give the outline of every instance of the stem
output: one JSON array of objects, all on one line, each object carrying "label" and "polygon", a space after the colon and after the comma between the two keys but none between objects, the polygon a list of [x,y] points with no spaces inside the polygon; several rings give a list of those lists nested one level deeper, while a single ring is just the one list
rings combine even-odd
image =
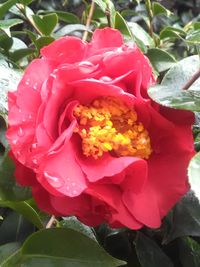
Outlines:
[{"label": "stem", "polygon": [[108,5],[107,3],[107,7],[105,13],[107,19],[108,25],[108,27],[111,27],[111,21],[110,10]]},{"label": "stem", "polygon": [[157,45],[157,41],[154,35],[153,22],[153,14],[151,0],[147,0],[145,1],[146,9],[148,14],[149,22],[149,33],[151,37],[152,37],[156,47]]},{"label": "stem", "polygon": [[86,23],[86,30],[84,32],[82,39],[84,41],[86,41],[88,36],[88,31],[91,23],[92,17],[94,12],[95,4],[94,0],[92,0],[91,6],[89,12],[88,17]]},{"label": "stem", "polygon": [[188,87],[192,87],[191,86],[200,76],[200,68],[191,78],[182,88],[182,90],[186,90],[190,88]]},{"label": "stem", "polygon": [[55,216],[54,215],[52,216],[51,217],[46,226],[46,229],[50,228],[55,224],[56,220]]}]

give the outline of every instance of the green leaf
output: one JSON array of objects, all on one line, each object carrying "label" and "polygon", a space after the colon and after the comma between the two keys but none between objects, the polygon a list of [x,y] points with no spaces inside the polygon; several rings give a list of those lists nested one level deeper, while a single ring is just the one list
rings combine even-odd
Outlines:
[{"label": "green leaf", "polygon": [[44,36],[46,37],[41,37],[34,41],[34,43],[38,51],[45,46],[46,46],[53,42],[55,39],[52,37]]},{"label": "green leaf", "polygon": [[0,29],[4,31],[9,37],[11,37],[10,32],[10,28],[16,25],[23,23],[24,22],[20,19],[8,19],[4,20],[0,20]]},{"label": "green leaf", "polygon": [[[20,246],[19,243],[15,242],[11,242],[13,243],[8,243],[4,245],[0,246],[0,266],[3,267],[8,266],[7,264],[9,260],[11,257],[15,257],[15,256],[18,251]],[[9,266],[11,267],[11,265]]]},{"label": "green leaf", "polygon": [[163,14],[169,17],[172,13],[171,12],[171,11],[167,9],[162,5],[156,2],[153,2],[152,7],[154,17],[155,16]]},{"label": "green leaf", "polygon": [[11,67],[5,60],[0,58],[0,113],[5,114],[7,111],[7,94],[8,90],[15,90],[21,78],[22,74],[20,71],[12,68]]},{"label": "green leaf", "polygon": [[[58,14],[57,15],[59,20],[63,21],[67,23],[74,24],[80,23],[80,19],[74,14],[69,12],[63,11],[59,11],[55,10],[53,13]],[[51,11],[42,11],[42,13],[49,14],[50,14],[53,12]]]},{"label": "green leaf", "polygon": [[182,90],[183,87],[192,77],[199,69],[200,64],[198,56],[191,56],[182,60],[173,66],[167,73],[164,77],[160,85],[156,85],[151,87],[148,92],[151,98],[162,105],[170,107],[195,111],[200,111],[200,78],[196,80],[188,90]]},{"label": "green leaf", "polygon": [[194,267],[199,267],[200,259],[200,245],[190,237],[185,237],[187,238],[182,238],[178,240],[179,253],[179,257],[183,267],[189,267],[187,266]]},{"label": "green leaf", "polygon": [[73,217],[69,217],[63,218],[63,220],[59,222],[59,225],[63,228],[72,229],[79,232],[96,241],[97,241],[94,232],[94,230],[90,227],[80,222],[76,217],[72,216]]},{"label": "green leaf", "polygon": [[50,36],[56,26],[58,22],[58,17],[56,13],[53,13],[42,16],[36,15],[32,15],[32,18],[35,26],[41,34],[46,36]]},{"label": "green leaf", "polygon": [[11,48],[13,44],[13,38],[9,37],[6,33],[2,31],[1,33],[0,31],[0,47],[4,49],[5,51],[9,51],[10,47]]},{"label": "green leaf", "polygon": [[27,220],[35,225],[38,229],[42,229],[44,227],[42,221],[41,221],[39,216],[35,210],[26,202],[25,201],[19,202],[4,201],[0,201],[0,206],[3,207],[8,207],[14,210],[25,217],[24,218],[28,219]]},{"label": "green leaf", "polygon": [[155,69],[156,70],[159,72],[165,71],[174,65],[176,62],[175,58],[167,52],[163,50],[157,48],[153,48],[148,50],[147,55],[150,60],[151,63]]},{"label": "green leaf", "polygon": [[9,9],[19,1],[17,0],[9,0],[5,2],[6,3],[0,4],[0,19],[2,19]]},{"label": "green leaf", "polygon": [[23,187],[17,184],[14,177],[14,171],[15,167],[13,161],[7,156],[5,156],[3,161],[0,166],[0,199],[4,201],[20,201],[25,200],[31,198],[31,193],[30,188],[26,187]]},{"label": "green leaf", "polygon": [[114,28],[119,30],[125,37],[126,38],[130,40],[131,39],[133,39],[132,33],[127,23],[123,17],[121,16],[119,12],[116,12],[115,19],[115,21]]},{"label": "green leaf", "polygon": [[166,267],[173,267],[173,263],[171,261],[168,257],[154,241],[146,236],[140,232],[139,231],[137,236],[136,243],[136,251],[137,255],[142,267],[161,267],[159,266]]},{"label": "green leaf", "polygon": [[188,236],[200,236],[200,205],[198,200],[194,195],[192,191],[186,194],[176,205],[173,211],[173,220],[168,233],[167,234],[163,242],[164,243],[168,243],[175,239],[179,237]]},{"label": "green leaf", "polygon": [[154,42],[150,35],[138,24],[134,22],[128,22],[128,25],[132,33],[133,37],[134,37],[141,41],[145,46],[150,47],[155,47]]},{"label": "green leaf", "polygon": [[94,0],[95,3],[101,8],[104,13],[106,12],[107,5],[105,0]]},{"label": "green leaf", "polygon": [[33,54],[35,51],[36,53],[36,49],[30,48],[22,48],[10,53],[10,58],[12,61],[17,62],[23,58]]},{"label": "green leaf", "polygon": [[200,152],[194,156],[190,162],[188,170],[189,180],[189,181],[191,188],[195,194],[195,195],[199,200],[200,202]]},{"label": "green leaf", "polygon": [[[54,32],[54,37],[57,38],[67,35],[71,35],[72,33],[76,31],[81,32],[85,31],[86,29],[87,31],[87,27],[85,25],[81,24],[71,24],[67,25],[63,27],[55,33]],[[91,31],[89,30],[88,30],[89,32]]]},{"label": "green leaf", "polygon": [[191,44],[200,44],[200,29],[194,31],[192,31],[188,33],[186,37],[186,41]]},{"label": "green leaf", "polygon": [[0,142],[6,150],[7,146],[8,148],[8,143],[6,138],[5,135],[7,128],[6,122],[4,117],[0,115]]},{"label": "green leaf", "polygon": [[115,259],[108,254],[94,241],[82,234],[70,229],[66,229],[58,228],[56,229],[47,229],[39,231],[31,235],[25,242],[22,248],[21,255],[22,255],[21,262],[23,265],[23,267],[33,267],[37,266],[50,267],[67,267],[65,266],[72,267],[111,267],[118,266],[124,262]]},{"label": "green leaf", "polygon": [[181,38],[182,40],[182,36],[184,36],[187,34],[182,30],[181,29],[174,27],[172,27],[168,26],[170,27],[165,27],[160,33],[160,39],[171,38]]},{"label": "green leaf", "polygon": [[34,1],[36,0],[19,0],[18,2],[22,3],[24,5],[28,5]]}]

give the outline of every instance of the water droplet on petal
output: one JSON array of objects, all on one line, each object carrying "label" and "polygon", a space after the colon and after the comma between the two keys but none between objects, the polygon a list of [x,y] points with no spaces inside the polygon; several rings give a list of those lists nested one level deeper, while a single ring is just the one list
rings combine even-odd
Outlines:
[{"label": "water droplet on petal", "polygon": [[38,143],[33,143],[32,145],[32,149],[36,149],[38,147]]},{"label": "water droplet on petal", "polygon": [[22,118],[22,122],[26,122],[26,118]]},{"label": "water droplet on petal", "polygon": [[16,154],[18,157],[22,154],[21,153],[20,151],[17,151]]},{"label": "water droplet on petal", "polygon": [[73,186],[77,185],[73,182],[72,181],[72,186]]},{"label": "water droplet on petal", "polygon": [[28,116],[29,121],[30,120],[32,119],[32,115],[30,113]]},{"label": "water droplet on petal", "polygon": [[77,191],[75,190],[73,190],[73,195],[76,195],[77,193]]},{"label": "water droplet on petal", "polygon": [[18,131],[18,136],[20,137],[24,136],[25,132],[24,134],[24,130],[20,127]]},{"label": "water droplet on petal", "polygon": [[38,164],[38,160],[35,158],[31,160],[33,161],[32,162],[36,165]]},{"label": "water droplet on petal", "polygon": [[33,89],[36,90],[37,90],[38,83],[36,81],[34,85],[33,84]]},{"label": "water droplet on petal", "polygon": [[16,145],[18,141],[19,140],[16,139],[12,140],[12,144]]},{"label": "water droplet on petal", "polygon": [[100,79],[101,81],[108,82],[112,81],[112,79],[110,77],[106,76],[102,76]]},{"label": "water droplet on petal", "polygon": [[21,109],[18,110],[20,114],[22,111]]},{"label": "water droplet on petal", "polygon": [[61,177],[60,178],[58,174],[55,174],[51,173],[51,174],[48,172],[44,172],[44,175],[47,180],[51,186],[52,185],[55,188],[61,188],[64,184],[65,183],[63,179]]}]

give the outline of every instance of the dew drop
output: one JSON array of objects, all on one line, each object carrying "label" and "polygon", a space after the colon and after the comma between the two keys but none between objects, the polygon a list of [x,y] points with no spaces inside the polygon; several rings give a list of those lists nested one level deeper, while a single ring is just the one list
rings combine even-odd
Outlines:
[{"label": "dew drop", "polygon": [[52,174],[51,172],[51,174],[48,172],[44,172],[44,175],[48,182],[55,188],[61,188],[64,184],[65,183],[63,179],[56,174]]},{"label": "dew drop", "polygon": [[91,62],[87,61],[81,61],[79,64],[79,66],[93,66],[93,64]]},{"label": "dew drop", "polygon": [[38,143],[33,143],[32,145],[32,149],[36,149],[38,147]]},{"label": "dew drop", "polygon": [[38,83],[36,81],[34,85],[33,84],[33,89],[36,90],[37,90]]},{"label": "dew drop", "polygon": [[32,119],[32,115],[30,113],[28,116],[29,121],[30,120]]},{"label": "dew drop", "polygon": [[17,151],[16,154],[18,157],[22,154],[21,153],[20,151]]},{"label": "dew drop", "polygon": [[73,182],[72,181],[72,186],[73,186],[77,185]]},{"label": "dew drop", "polygon": [[18,110],[20,114],[22,111],[21,109]]},{"label": "dew drop", "polygon": [[70,187],[68,185],[66,188],[68,192],[70,188]]},{"label": "dew drop", "polygon": [[22,118],[22,122],[26,122],[26,118]]},{"label": "dew drop", "polygon": [[38,164],[38,160],[35,158],[31,161],[36,165]]},{"label": "dew drop", "polygon": [[18,141],[19,140],[16,139],[12,140],[12,144],[16,145]]},{"label": "dew drop", "polygon": [[100,79],[101,81],[108,82],[112,81],[112,79],[110,77],[106,76],[102,76]]},{"label": "dew drop", "polygon": [[24,130],[20,127],[18,131],[18,136],[20,137],[24,136],[25,132],[24,134]]},{"label": "dew drop", "polygon": [[77,191],[75,190],[73,190],[73,195],[76,195],[77,193]]}]

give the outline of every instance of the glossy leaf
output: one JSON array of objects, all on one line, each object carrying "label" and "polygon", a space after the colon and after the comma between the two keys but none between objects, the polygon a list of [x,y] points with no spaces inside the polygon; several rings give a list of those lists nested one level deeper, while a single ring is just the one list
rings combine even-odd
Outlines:
[{"label": "glossy leaf", "polygon": [[23,187],[17,184],[14,177],[14,169],[15,169],[13,161],[7,156],[6,155],[1,165],[0,166],[0,199],[3,201],[20,201],[28,199],[31,197],[31,193],[30,188],[26,187]]},{"label": "glossy leaf", "polygon": [[199,267],[200,261],[200,244],[199,244],[191,238],[189,237],[185,238],[182,238],[178,240],[179,252],[179,257],[183,267],[189,267],[187,266],[194,267]]},{"label": "glossy leaf", "polygon": [[171,261],[168,257],[154,241],[146,236],[140,232],[138,232],[138,235],[136,241],[136,251],[137,255],[142,267],[161,267],[159,266],[166,267],[173,267],[173,263]]},{"label": "glossy leaf", "polygon": [[171,11],[167,9],[162,5],[156,2],[153,2],[152,7],[153,15],[155,16],[163,14],[167,16],[170,16],[171,15]]},{"label": "glossy leaf", "polygon": [[41,34],[46,36],[50,36],[56,26],[58,22],[58,17],[55,12],[50,14],[44,15],[45,16],[33,15],[32,17],[35,27],[38,29]]},{"label": "glossy leaf", "polygon": [[3,18],[6,13],[12,6],[18,2],[18,0],[9,0],[7,1],[2,4],[0,4],[0,19]]},{"label": "glossy leaf", "polygon": [[59,224],[62,228],[72,229],[79,232],[96,241],[97,241],[94,232],[93,228],[90,227],[82,223],[74,216],[70,217],[63,218],[63,220],[59,222]]},{"label": "glossy leaf", "polygon": [[0,266],[2,267],[9,266],[7,265],[9,261],[9,260],[11,257],[15,257],[15,256],[19,249],[20,245],[20,244],[16,242],[11,242],[13,243],[8,243],[4,245],[0,246]]},{"label": "glossy leaf", "polygon": [[114,28],[119,30],[127,39],[133,39],[132,33],[127,23],[123,17],[121,16],[119,12],[116,12],[115,19],[115,23]]},{"label": "glossy leaf", "polygon": [[187,42],[193,44],[200,44],[200,29],[194,31],[192,31],[187,34],[186,39]]},{"label": "glossy leaf", "polygon": [[129,22],[128,25],[132,33],[133,37],[134,37],[141,41],[145,46],[150,47],[148,48],[154,47],[154,42],[150,35],[138,24],[134,22]]},{"label": "glossy leaf", "polygon": [[103,267],[101,266],[107,267],[118,266],[124,262],[122,262],[113,258],[108,254],[94,241],[82,234],[73,230],[69,229],[58,228],[56,229],[48,229],[42,230],[31,235],[25,242],[22,248],[21,255],[22,255],[21,262],[23,265],[23,267],[41,266],[64,267],[66,266],[71,267]]},{"label": "glossy leaf", "polygon": [[162,105],[170,107],[189,110],[196,111],[200,111],[200,78],[196,80],[188,90],[181,90],[184,86],[192,77],[199,69],[199,56],[191,56],[184,59],[179,62],[172,67],[167,73],[164,77],[160,85],[156,85],[151,87],[148,92],[151,98]]},{"label": "glossy leaf", "polygon": [[18,49],[15,51],[10,53],[10,57],[12,61],[16,62],[22,59],[23,58],[33,54],[36,50],[32,48],[21,48],[23,49]]},{"label": "glossy leaf", "polygon": [[147,55],[150,60],[151,63],[155,69],[159,72],[165,71],[174,65],[176,62],[175,58],[167,52],[163,50],[157,48],[153,48],[148,50]]},{"label": "glossy leaf", "polygon": [[8,19],[4,20],[0,20],[0,29],[3,30],[10,38],[10,28],[14,26],[22,23],[23,21],[20,19]]},{"label": "glossy leaf", "polygon": [[168,234],[167,234],[165,238],[164,243],[168,243],[177,238],[177,237],[190,236],[200,236],[200,205],[198,200],[193,193],[194,192],[190,192],[180,200],[173,210],[173,219],[171,227],[170,225],[170,230]]},{"label": "glossy leaf", "polygon": [[197,154],[196,154],[190,162],[188,170],[189,180],[191,188],[195,194],[195,195],[199,200],[200,203],[200,152]]},{"label": "glossy leaf", "polygon": [[25,217],[24,218],[28,219],[27,220],[35,225],[38,229],[42,229],[44,227],[42,221],[41,221],[39,216],[37,213],[27,202],[23,201],[22,202],[0,201],[0,206],[3,207],[8,207],[14,210]]}]

